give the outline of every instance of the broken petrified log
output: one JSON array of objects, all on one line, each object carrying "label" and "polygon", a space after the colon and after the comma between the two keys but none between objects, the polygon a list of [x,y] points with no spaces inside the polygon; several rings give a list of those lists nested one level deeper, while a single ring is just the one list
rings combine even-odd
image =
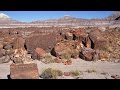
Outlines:
[{"label": "broken petrified log", "polygon": [[88,34],[90,35],[88,35],[91,41],[91,48],[93,49],[106,50],[107,50],[108,46],[107,47],[108,43],[107,40],[103,37],[102,32],[99,30],[93,30]]},{"label": "broken petrified log", "polygon": [[21,48],[19,49],[15,49],[13,56],[12,61],[17,64],[21,64],[32,63],[32,59],[31,58],[27,56],[27,51]]},{"label": "broken petrified log", "polygon": [[82,49],[80,53],[80,58],[88,61],[93,61],[94,59],[95,50],[94,50],[90,48],[82,48]]},{"label": "broken petrified log", "polygon": [[33,63],[29,64],[11,64],[10,67],[10,78],[13,79],[39,79],[39,74],[37,64]]},{"label": "broken petrified log", "polygon": [[35,34],[31,35],[27,38],[25,43],[28,53],[32,53],[34,50],[35,49],[38,47],[43,49],[47,52],[50,52],[54,47],[57,42],[61,40],[60,36],[54,33],[50,33],[46,34]]},{"label": "broken petrified log", "polygon": [[32,59],[39,59],[45,56],[46,55],[46,51],[41,48],[37,48],[33,51],[32,55]]},{"label": "broken petrified log", "polygon": [[72,31],[73,35],[73,39],[76,40],[85,41],[85,39],[87,36],[87,34],[84,29],[80,29]]},{"label": "broken petrified log", "polygon": [[69,40],[73,40],[73,34],[70,32],[66,32],[65,35],[65,39]]},{"label": "broken petrified log", "polygon": [[17,37],[13,43],[13,49],[17,49],[22,48],[24,49],[25,47],[24,46],[25,42],[24,38],[20,37],[18,37],[18,39]]},{"label": "broken petrified log", "polygon": [[71,40],[72,41],[65,40],[67,41],[64,41],[57,43],[51,53],[53,53],[51,54],[62,59],[68,59],[72,57],[72,58],[76,58],[79,57],[79,52],[80,52],[82,47],[82,43],[77,41]]}]

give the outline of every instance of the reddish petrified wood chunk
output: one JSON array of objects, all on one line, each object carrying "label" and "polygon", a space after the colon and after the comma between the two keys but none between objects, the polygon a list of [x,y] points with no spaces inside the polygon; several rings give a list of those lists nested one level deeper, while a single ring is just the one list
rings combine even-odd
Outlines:
[{"label": "reddish petrified wood chunk", "polygon": [[33,63],[29,64],[11,64],[10,67],[10,78],[13,79],[39,79],[39,75],[38,71],[37,64]]}]

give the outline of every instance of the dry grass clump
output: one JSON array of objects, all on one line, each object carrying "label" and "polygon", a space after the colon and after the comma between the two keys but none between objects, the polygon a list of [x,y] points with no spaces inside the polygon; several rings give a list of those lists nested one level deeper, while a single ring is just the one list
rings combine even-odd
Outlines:
[{"label": "dry grass clump", "polygon": [[59,70],[51,69],[53,68],[48,68],[47,70],[46,68],[40,76],[41,78],[46,79],[57,79],[58,76],[62,76],[63,74],[63,72]]},{"label": "dry grass clump", "polygon": [[79,72],[81,71],[76,70],[74,71],[72,71],[70,72],[72,76],[78,76],[83,73]]},{"label": "dry grass clump", "polygon": [[84,72],[93,73],[94,72],[95,74],[96,70],[94,69],[89,69]]}]

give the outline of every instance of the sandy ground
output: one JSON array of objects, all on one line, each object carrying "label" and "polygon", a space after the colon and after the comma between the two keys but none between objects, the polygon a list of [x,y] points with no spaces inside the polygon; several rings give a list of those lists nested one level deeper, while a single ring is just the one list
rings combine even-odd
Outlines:
[{"label": "sandy ground", "polygon": [[[71,60],[73,61],[71,65],[65,65],[62,63],[55,63],[45,64],[40,61],[34,60],[35,64],[36,62],[39,70],[39,74],[41,74],[43,70],[48,69],[46,68],[51,68],[61,70],[64,72],[74,71],[77,70],[81,72],[81,74],[80,75],[75,77],[69,76],[62,76],[57,78],[62,79],[114,79],[110,76],[115,75],[117,75],[117,78],[120,79],[120,63],[109,62],[101,61],[95,61],[97,62],[89,61],[85,61],[81,59],[75,59]],[[9,63],[0,64],[0,79],[8,79],[7,75],[11,74],[10,73],[10,64],[13,62],[9,62]],[[94,72],[86,72],[89,70],[94,70]]]}]

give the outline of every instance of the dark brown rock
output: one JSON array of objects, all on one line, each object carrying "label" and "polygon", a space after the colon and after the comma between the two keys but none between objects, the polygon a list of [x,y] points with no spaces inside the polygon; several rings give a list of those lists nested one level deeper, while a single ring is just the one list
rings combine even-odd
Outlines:
[{"label": "dark brown rock", "polygon": [[32,58],[35,59],[39,59],[45,56],[46,55],[46,51],[41,48],[36,48],[32,54]]},{"label": "dark brown rock", "polygon": [[81,42],[75,41],[74,40],[70,41],[67,40],[67,41],[60,42],[56,44],[53,50],[53,53],[51,53],[57,57],[61,58],[62,59],[68,59],[72,57],[72,58],[76,58],[79,57],[79,52],[80,52],[82,47],[81,46]]},{"label": "dark brown rock", "polygon": [[102,32],[99,30],[92,30],[89,34],[90,40],[92,41],[91,45],[93,46],[90,46],[94,49],[105,50],[109,47],[107,46],[108,44],[107,40],[103,37]]},{"label": "dark brown rock", "polygon": [[13,43],[13,49],[16,49],[23,48],[24,50],[25,46],[24,48],[25,40],[21,37],[20,37],[16,38],[16,39]]},{"label": "dark brown rock", "polygon": [[57,42],[58,41],[60,40],[56,37],[58,37],[56,34],[52,33],[49,34],[34,34],[29,36],[26,40],[26,47],[28,52],[31,53],[32,53],[34,49],[38,48],[38,47],[43,49],[47,52],[50,52],[53,48]]},{"label": "dark brown rock", "polygon": [[94,50],[90,48],[83,48],[81,52],[80,53],[80,58],[81,58],[88,61],[93,61],[94,59],[95,50]]},{"label": "dark brown rock", "polygon": [[86,37],[87,37],[87,34],[84,29],[79,29],[75,30],[72,32],[74,37],[72,38],[75,40],[79,40],[84,42]]}]

